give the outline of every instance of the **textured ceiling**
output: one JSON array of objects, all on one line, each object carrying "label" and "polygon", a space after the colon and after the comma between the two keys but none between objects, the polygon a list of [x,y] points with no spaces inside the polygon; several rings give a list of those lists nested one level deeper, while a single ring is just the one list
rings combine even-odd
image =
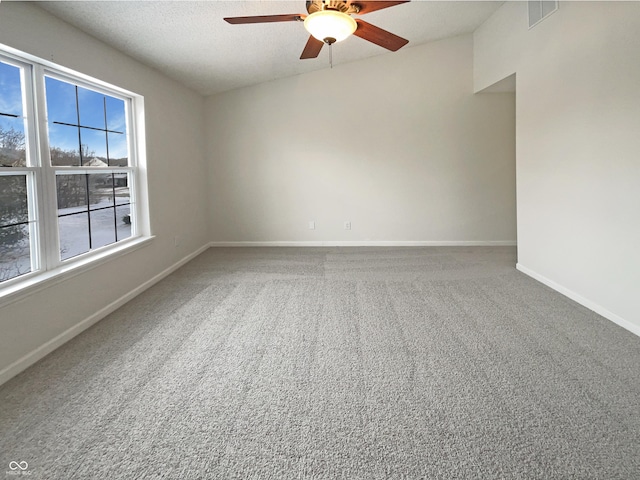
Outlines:
[{"label": "textured ceiling", "polygon": [[[138,60],[159,70],[204,95],[209,95],[240,87],[329,67],[328,48],[324,48],[317,59],[298,60],[309,35],[300,22],[239,25],[229,25],[222,17],[306,13],[304,1],[255,1],[57,1],[36,2],[41,8]],[[477,1],[414,1],[364,15],[363,19],[411,41],[405,48],[473,31],[491,15],[503,2]],[[395,54],[357,37],[352,37],[333,46],[333,64],[337,65],[377,55]]]}]

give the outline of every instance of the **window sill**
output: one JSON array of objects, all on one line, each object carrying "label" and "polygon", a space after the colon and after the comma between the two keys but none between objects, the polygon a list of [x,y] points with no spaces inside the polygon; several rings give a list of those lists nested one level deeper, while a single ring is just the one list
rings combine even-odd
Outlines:
[{"label": "window sill", "polygon": [[150,244],[155,237],[153,236],[145,236],[136,238],[102,252],[98,252],[68,264],[49,271],[33,275],[23,281],[11,285],[5,288],[0,288],[0,308],[1,308],[45,289],[74,277],[88,271],[116,258],[123,256]]}]

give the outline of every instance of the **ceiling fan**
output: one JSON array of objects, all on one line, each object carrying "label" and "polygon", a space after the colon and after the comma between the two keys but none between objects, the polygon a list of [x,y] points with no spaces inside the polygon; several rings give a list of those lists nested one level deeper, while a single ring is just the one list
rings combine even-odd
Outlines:
[{"label": "ceiling fan", "polygon": [[371,24],[360,19],[354,19],[351,15],[361,15],[405,3],[411,0],[392,1],[370,0],[309,0],[305,2],[308,15],[299,14],[266,15],[258,16],[228,17],[223,19],[231,24],[270,23],[275,22],[303,21],[306,29],[311,34],[302,52],[300,59],[317,58],[324,44],[330,45],[336,42],[343,40],[353,34],[368,41],[392,51],[396,51],[409,42],[405,39]]}]

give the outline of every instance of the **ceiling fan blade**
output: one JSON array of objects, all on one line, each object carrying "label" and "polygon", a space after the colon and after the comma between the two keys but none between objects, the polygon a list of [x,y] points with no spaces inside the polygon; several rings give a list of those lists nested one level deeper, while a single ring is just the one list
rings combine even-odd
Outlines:
[{"label": "ceiling fan blade", "polygon": [[321,41],[312,36],[310,36],[306,44],[300,57],[300,59],[316,58],[319,54],[324,44],[325,43]]},{"label": "ceiling fan blade", "polygon": [[360,9],[358,13],[360,15],[369,13],[375,11],[390,7],[409,2],[411,0],[389,1],[380,1],[377,0],[373,1],[356,1]]},{"label": "ceiling fan blade", "polygon": [[285,14],[281,15],[274,15],[256,16],[234,17],[228,17],[223,19],[231,24],[241,24],[264,23],[278,22],[297,21],[301,20],[303,16],[299,14]]},{"label": "ceiling fan blade", "polygon": [[396,51],[408,43],[409,41],[392,33],[382,29],[360,19],[356,19],[357,28],[354,34],[359,37],[392,51]]}]

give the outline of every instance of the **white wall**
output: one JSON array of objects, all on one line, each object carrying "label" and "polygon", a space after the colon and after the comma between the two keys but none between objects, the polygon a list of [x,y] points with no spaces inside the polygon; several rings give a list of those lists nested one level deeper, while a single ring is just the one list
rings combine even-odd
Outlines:
[{"label": "white wall", "polygon": [[517,102],[516,125],[517,149],[518,258],[519,268],[640,335],[640,123],[640,2],[560,2],[559,10],[532,29],[528,31],[526,2],[508,2],[475,32],[475,88],[479,90],[515,72],[517,80]]},{"label": "white wall", "polygon": [[[400,241],[462,242],[515,241],[515,173],[514,94],[473,94],[473,37],[466,35],[328,69],[212,96],[206,102],[211,192],[211,238],[215,241],[297,242]],[[345,220],[352,221],[352,231],[342,229]],[[316,221],[316,230],[307,229],[310,220]]]},{"label": "white wall", "polygon": [[[0,43],[7,45],[135,92],[145,96],[147,156],[151,226],[156,238],[147,246],[0,309],[0,381],[37,357],[40,348],[63,333],[77,327],[103,309],[208,243],[207,206],[207,165],[204,156],[204,113],[202,97],[160,74],[58,20],[33,5],[3,1],[0,5]],[[179,247],[174,247],[174,235],[182,237]]]}]

